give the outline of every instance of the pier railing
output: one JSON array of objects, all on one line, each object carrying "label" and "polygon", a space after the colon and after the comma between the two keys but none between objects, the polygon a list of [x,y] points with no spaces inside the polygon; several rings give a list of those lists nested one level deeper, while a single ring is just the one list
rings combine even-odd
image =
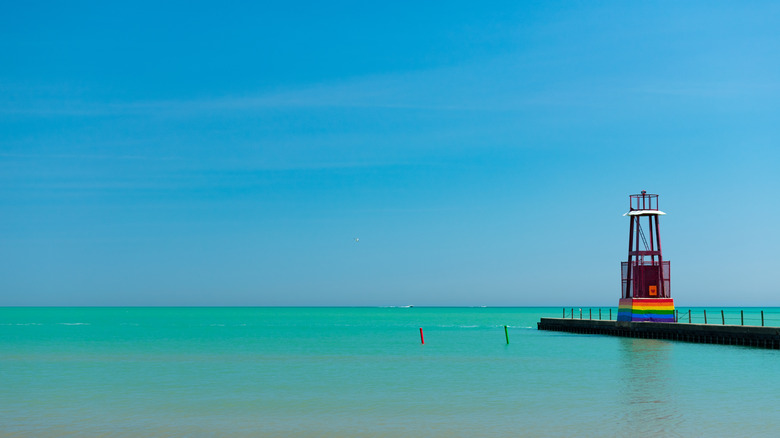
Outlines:
[{"label": "pier railing", "polygon": [[[675,313],[675,320],[680,323],[719,325],[761,326],[774,327],[780,327],[780,309],[776,308],[769,310],[750,308],[746,309],[728,308],[676,308]],[[562,317],[568,319],[617,320],[618,311],[617,307],[568,307],[562,309]]]}]

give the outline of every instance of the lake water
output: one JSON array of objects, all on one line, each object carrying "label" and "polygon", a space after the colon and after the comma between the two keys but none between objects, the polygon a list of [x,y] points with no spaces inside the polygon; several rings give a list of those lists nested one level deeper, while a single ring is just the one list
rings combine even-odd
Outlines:
[{"label": "lake water", "polygon": [[[399,436],[448,437],[457,436],[777,436],[780,426],[780,351],[751,348],[537,331],[539,317],[561,317],[562,308],[0,308],[0,437],[120,436],[286,436],[316,437]],[[707,310],[720,322],[720,309]],[[739,314],[739,309],[728,309],[729,319]],[[419,327],[424,329],[425,345],[421,345]],[[508,325],[510,344],[506,343],[504,325]]]}]

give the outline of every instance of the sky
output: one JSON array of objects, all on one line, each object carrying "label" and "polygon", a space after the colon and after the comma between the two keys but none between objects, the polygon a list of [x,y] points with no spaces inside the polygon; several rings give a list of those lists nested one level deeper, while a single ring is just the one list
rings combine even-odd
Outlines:
[{"label": "sky", "polygon": [[620,262],[627,258],[629,195],[645,190],[659,195],[664,258],[671,261],[671,293],[677,305],[780,306],[780,231],[780,2],[700,1],[310,2],[138,2],[7,2],[0,17],[0,306],[615,306],[620,296]]}]

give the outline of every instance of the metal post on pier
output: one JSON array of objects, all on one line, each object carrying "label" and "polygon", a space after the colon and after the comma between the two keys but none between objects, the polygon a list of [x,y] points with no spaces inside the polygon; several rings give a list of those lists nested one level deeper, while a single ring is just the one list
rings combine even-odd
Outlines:
[{"label": "metal post on pier", "polygon": [[705,326],[707,324],[707,320],[706,309],[703,310],[704,314],[704,322]]},{"label": "metal post on pier", "polygon": [[725,325],[725,319],[724,312],[725,311],[721,310],[722,321],[722,325]]},{"label": "metal post on pier", "polygon": [[742,310],[740,311],[741,319],[741,325],[744,326],[744,311]]},{"label": "metal post on pier", "polygon": [[689,323],[692,323],[691,309],[689,309],[688,315]]},{"label": "metal post on pier", "polygon": [[763,328],[764,324],[764,312],[762,309],[761,314],[761,325]]}]

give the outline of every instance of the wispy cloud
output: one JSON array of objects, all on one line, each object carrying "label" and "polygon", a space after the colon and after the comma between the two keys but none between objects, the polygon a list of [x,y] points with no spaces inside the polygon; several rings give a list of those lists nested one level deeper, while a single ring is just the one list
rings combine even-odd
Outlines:
[{"label": "wispy cloud", "polygon": [[[412,109],[439,111],[506,111],[535,105],[558,104],[562,97],[559,91],[547,86],[539,87],[538,73],[526,63],[508,58],[502,58],[478,64],[361,77],[338,81],[302,85],[298,87],[252,94],[190,99],[116,102],[97,102],[65,98],[53,99],[39,98],[4,100],[0,105],[2,114],[25,116],[63,116],[84,117],[122,115],[178,116],[195,116],[204,114],[255,111],[278,109],[356,108]],[[580,101],[572,98],[570,103]]]},{"label": "wispy cloud", "polygon": [[[90,117],[121,115],[161,117],[185,117],[273,110],[347,108],[408,109],[438,111],[514,111],[538,108],[598,105],[606,100],[616,101],[660,95],[688,98],[715,98],[726,99],[744,96],[776,95],[780,87],[779,83],[758,82],[739,77],[726,80],[715,75],[711,77],[684,77],[667,80],[660,79],[650,72],[624,79],[621,75],[600,75],[597,79],[580,75],[564,60],[525,56],[507,56],[469,65],[351,78],[346,80],[302,85],[281,90],[206,98],[168,100],[100,102],[66,98],[3,99],[0,103],[0,114],[39,117],[52,116]],[[7,92],[9,85],[0,87]]]},{"label": "wispy cloud", "polygon": [[62,159],[85,160],[153,160],[157,161],[168,160],[174,160],[178,158],[174,156],[159,156],[141,155],[119,154],[115,155],[107,154],[67,154],[63,153],[47,154],[8,153],[0,152],[0,157],[23,159],[31,159],[35,160],[46,159]]}]

